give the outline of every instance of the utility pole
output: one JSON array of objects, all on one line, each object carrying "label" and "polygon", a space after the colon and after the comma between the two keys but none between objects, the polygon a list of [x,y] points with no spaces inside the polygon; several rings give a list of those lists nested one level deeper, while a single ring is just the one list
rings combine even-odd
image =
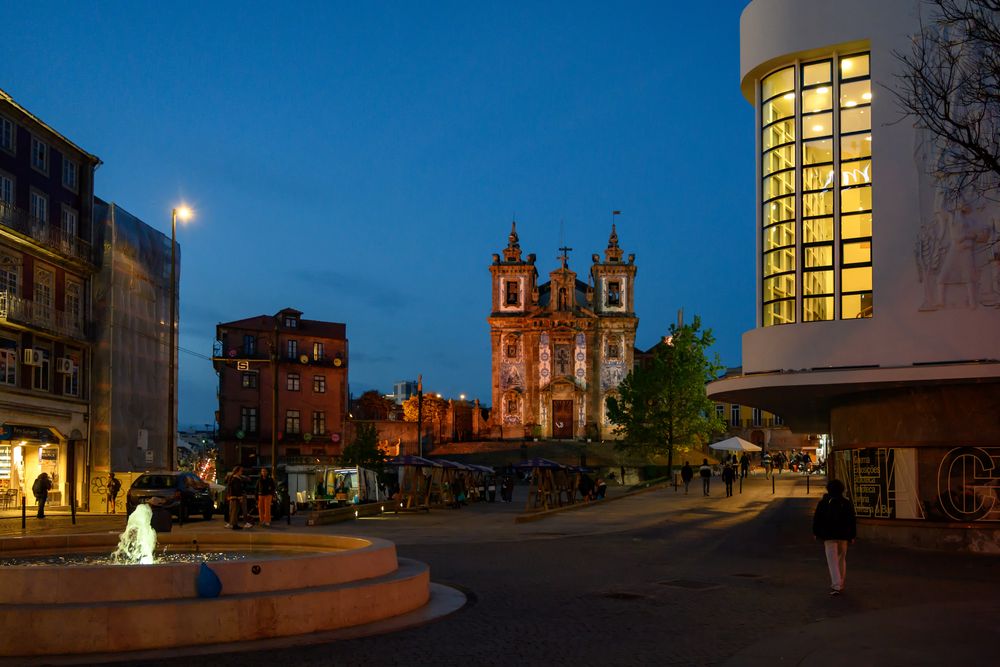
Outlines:
[{"label": "utility pole", "polygon": [[418,374],[417,392],[418,400],[418,416],[417,423],[418,427],[417,431],[418,445],[418,456],[423,457],[422,423],[423,419],[422,410],[422,400],[423,396],[422,385],[422,374]]},{"label": "utility pole", "polygon": [[277,484],[277,436],[278,408],[279,382],[278,378],[279,372],[280,349],[279,330],[279,322],[278,315],[274,315],[273,328],[272,364],[272,404],[271,427],[271,472],[272,478]]}]

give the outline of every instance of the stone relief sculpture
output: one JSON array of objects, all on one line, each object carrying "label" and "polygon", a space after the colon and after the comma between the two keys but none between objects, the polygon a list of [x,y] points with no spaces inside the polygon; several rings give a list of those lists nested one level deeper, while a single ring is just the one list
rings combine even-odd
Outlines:
[{"label": "stone relief sculpture", "polygon": [[[1000,239],[1000,203],[981,194],[996,190],[983,180],[969,181],[968,175],[949,172],[949,145],[925,127],[917,126],[915,133],[914,158],[917,167],[920,221],[914,250],[919,279],[923,284],[923,298],[918,310],[927,311],[956,308],[1000,307],[1000,260],[997,253]],[[981,61],[982,53],[967,52],[961,57],[972,60],[964,68]],[[951,102],[954,110],[964,105],[957,91]],[[971,177],[981,180],[989,176]],[[985,274],[986,280],[979,279]]]},{"label": "stone relief sculpture", "polygon": [[524,377],[524,363],[508,363],[504,362],[501,367],[500,377],[501,381],[501,389],[504,390],[524,387],[523,377]]}]

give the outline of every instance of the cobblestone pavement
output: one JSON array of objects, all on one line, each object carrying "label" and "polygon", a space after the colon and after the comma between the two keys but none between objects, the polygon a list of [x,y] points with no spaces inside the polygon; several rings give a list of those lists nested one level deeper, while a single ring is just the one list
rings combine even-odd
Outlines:
[{"label": "cobblestone pavement", "polygon": [[512,523],[522,505],[488,505],[311,528],[281,525],[277,530],[312,530],[383,537],[396,541],[400,555],[429,563],[433,580],[467,590],[471,603],[456,613],[426,625],[386,635],[290,648],[126,663],[150,667],[205,664],[221,667],[253,665],[431,665],[586,664],[615,665],[814,664],[946,664],[959,657],[970,664],[986,664],[973,656],[995,655],[991,628],[1000,611],[1000,558],[910,551],[857,543],[848,556],[848,592],[830,599],[822,549],[810,539],[810,515],[819,495],[815,486],[808,497],[801,479],[780,479],[773,497],[770,482],[752,480],[741,495],[725,499],[720,483],[711,498],[661,489],[527,524]]}]

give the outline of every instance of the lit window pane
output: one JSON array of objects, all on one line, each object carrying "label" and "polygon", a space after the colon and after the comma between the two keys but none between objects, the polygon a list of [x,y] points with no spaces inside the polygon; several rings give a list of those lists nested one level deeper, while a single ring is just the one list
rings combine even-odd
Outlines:
[{"label": "lit window pane", "polygon": [[803,321],[828,321],[833,319],[834,315],[834,298],[831,296],[827,297],[812,297],[803,299]]},{"label": "lit window pane", "polygon": [[823,218],[807,219],[802,220],[803,239],[803,243],[812,243],[833,240],[834,225],[832,216]]},{"label": "lit window pane", "polygon": [[859,160],[861,161],[842,162],[841,175],[841,186],[847,186],[867,184],[871,182],[871,160]]},{"label": "lit window pane", "polygon": [[771,74],[764,78],[761,85],[761,99],[766,100],[780,93],[784,93],[793,90],[794,86],[794,70],[791,66]]},{"label": "lit window pane", "polygon": [[794,246],[795,242],[795,229],[794,222],[788,222],[769,227],[764,230],[763,244],[765,251],[787,246]]},{"label": "lit window pane", "polygon": [[762,124],[765,125],[781,119],[792,117],[795,112],[795,101],[793,92],[786,95],[778,97],[764,104],[762,111]]},{"label": "lit window pane", "polygon": [[871,241],[859,241],[861,242],[843,243],[842,263],[845,265],[867,263],[871,262]]},{"label": "lit window pane", "polygon": [[823,137],[832,135],[833,127],[832,122],[833,118],[832,113],[824,113],[804,117],[802,123],[802,131],[803,139],[810,139],[818,137]]},{"label": "lit window pane", "polygon": [[834,292],[834,272],[830,270],[828,271],[808,271],[803,273],[803,296],[826,295],[832,295]]},{"label": "lit window pane", "polygon": [[816,84],[827,83],[831,81],[831,61],[823,61],[823,62],[807,64],[802,67],[802,86],[808,86]]},{"label": "lit window pane", "polygon": [[841,274],[841,291],[844,293],[850,292],[869,291],[872,289],[872,268],[869,266],[865,267],[859,267],[842,269]]},{"label": "lit window pane", "polygon": [[843,213],[847,213],[870,210],[872,209],[871,190],[871,185],[855,188],[845,189],[841,191],[841,209]]},{"label": "lit window pane", "polygon": [[802,198],[803,204],[803,215],[807,217],[833,215],[833,191],[818,192],[803,194]]},{"label": "lit window pane", "polygon": [[840,59],[840,75],[842,80],[852,78],[869,75],[869,56],[866,54],[862,54]]},{"label": "lit window pane", "polygon": [[807,165],[812,164],[824,163],[833,161],[833,143],[832,139],[824,139],[805,142],[802,143],[803,163]]},{"label": "lit window pane", "polygon": [[850,160],[869,157],[871,156],[871,134],[864,134],[862,135],[854,135],[842,138],[841,143],[841,160]]},{"label": "lit window pane", "polygon": [[764,301],[771,301],[777,299],[787,298],[795,296],[795,274],[786,274],[777,276],[769,277],[764,279],[763,288],[763,297]]},{"label": "lit window pane", "polygon": [[766,200],[776,197],[791,195],[795,193],[795,174],[794,170],[789,170],[766,177],[763,184],[763,198]]},{"label": "lit window pane", "polygon": [[804,90],[802,93],[802,113],[808,113],[828,110],[832,108],[832,89],[828,86],[819,86],[821,87]]},{"label": "lit window pane", "polygon": [[784,300],[763,305],[763,326],[769,326],[795,322],[794,312],[795,300]]},{"label": "lit window pane", "polygon": [[795,218],[795,201],[794,197],[787,197],[785,198],[772,201],[764,205],[763,216],[763,226],[767,226],[780,221],[791,220]]},{"label": "lit window pane", "polygon": [[802,186],[804,191],[830,189],[834,184],[834,170],[831,164],[826,166],[805,168],[802,171]]},{"label": "lit window pane", "polygon": [[863,131],[871,129],[870,112],[870,107],[846,109],[841,111],[841,128],[840,130],[842,134]]},{"label": "lit window pane", "polygon": [[871,103],[872,97],[870,80],[866,79],[864,80],[842,84],[840,91],[840,104],[841,108],[851,108]]},{"label": "lit window pane", "polygon": [[795,250],[793,246],[792,248],[786,248],[771,252],[765,253],[764,260],[763,273],[765,277],[780,273],[792,272],[795,271]]},{"label": "lit window pane", "polygon": [[765,150],[787,143],[794,142],[795,138],[795,124],[794,119],[776,123],[764,129],[762,133],[762,148]]},{"label": "lit window pane", "polygon": [[846,295],[841,298],[842,319],[849,319],[868,318],[872,317],[873,309],[872,293],[868,292],[861,294]]},{"label": "lit window pane", "polygon": [[[833,249],[832,245],[822,245],[820,246],[804,246],[803,251],[805,268],[812,268],[833,267]],[[807,289],[804,293],[810,293]]]},{"label": "lit window pane", "polygon": [[872,237],[872,213],[866,213],[864,214],[842,216],[841,223],[841,237],[845,239]]},{"label": "lit window pane", "polygon": [[765,175],[788,168],[793,168],[795,165],[795,149],[794,145],[787,145],[772,150],[764,154],[763,161],[763,172]]}]

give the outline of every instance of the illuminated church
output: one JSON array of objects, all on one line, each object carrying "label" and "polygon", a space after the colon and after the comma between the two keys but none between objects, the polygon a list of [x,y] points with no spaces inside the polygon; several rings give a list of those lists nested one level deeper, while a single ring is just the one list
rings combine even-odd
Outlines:
[{"label": "illuminated church", "polygon": [[534,253],[523,258],[514,222],[503,254],[494,254],[490,269],[492,276],[492,311],[488,319],[491,331],[492,371],[493,436],[505,438],[536,437],[562,439],[588,438],[605,440],[615,437],[607,417],[606,402],[632,367],[635,336],[638,320],[634,308],[635,254],[630,254],[625,262],[614,224],[603,258],[593,253],[588,282],[581,281],[569,267],[569,248],[560,248],[559,267],[549,273],[549,281],[539,285]]}]

